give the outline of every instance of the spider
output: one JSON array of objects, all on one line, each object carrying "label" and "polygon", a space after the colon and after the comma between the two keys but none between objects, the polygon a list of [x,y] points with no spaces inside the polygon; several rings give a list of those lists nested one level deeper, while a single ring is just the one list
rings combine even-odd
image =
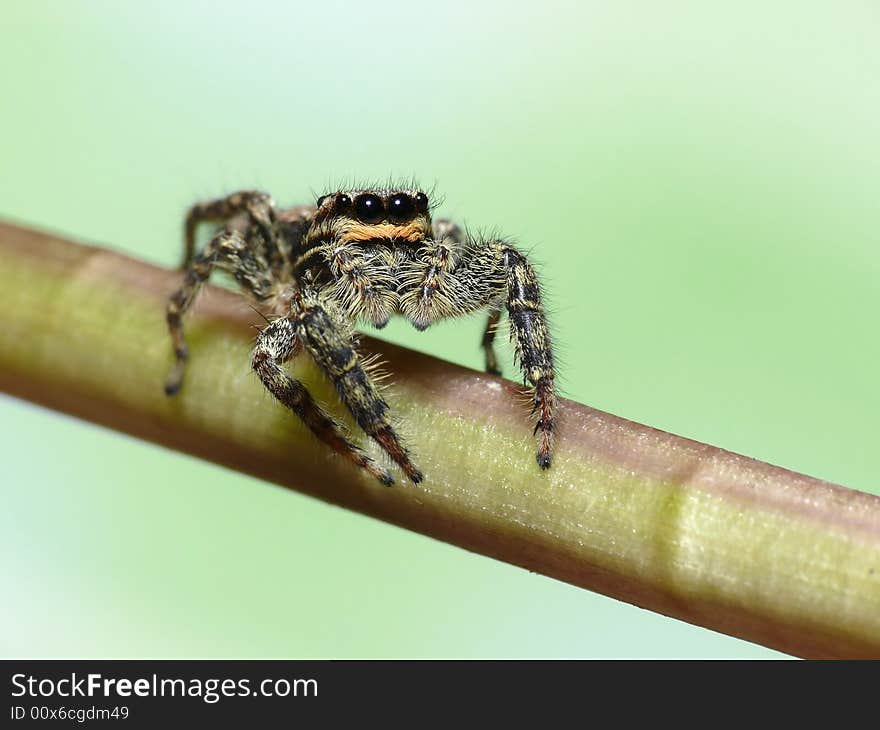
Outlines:
[{"label": "spider", "polygon": [[[252,356],[252,367],[274,397],[298,416],[317,438],[388,486],[393,476],[350,440],[341,426],[317,404],[307,389],[281,366],[305,349],[330,380],[360,428],[373,438],[414,484],[424,478],[394,428],[387,405],[357,350],[354,326],[360,320],[382,329],[394,314],[402,315],[420,332],[438,320],[489,310],[482,342],[487,373],[500,374],[492,342],[503,308],[508,311],[511,339],[533,402],[538,465],[543,469],[550,467],[556,402],[553,356],[537,278],[525,256],[506,240],[471,237],[449,220],[432,221],[432,206],[425,192],[405,186],[397,188],[345,189],[320,196],[315,205],[279,209],[267,193],[247,190],[192,206],[185,220],[184,282],[167,303],[167,321],[176,358],[164,388],[169,397],[181,388],[188,351],[180,322],[214,269],[229,273],[256,307],[270,310],[276,317],[259,334]],[[223,225],[203,249],[195,252],[195,230],[202,221]]]}]

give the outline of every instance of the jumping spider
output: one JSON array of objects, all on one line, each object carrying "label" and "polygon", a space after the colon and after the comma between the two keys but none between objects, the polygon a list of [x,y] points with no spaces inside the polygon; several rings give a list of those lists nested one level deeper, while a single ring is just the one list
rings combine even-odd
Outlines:
[{"label": "jumping spider", "polygon": [[[482,340],[487,372],[499,374],[492,342],[503,306],[507,309],[516,356],[533,397],[538,464],[543,470],[550,466],[556,401],[553,358],[536,275],[524,255],[503,239],[483,240],[465,234],[449,220],[432,221],[428,196],[418,189],[342,190],[321,196],[315,205],[278,209],[268,194],[247,190],[191,207],[185,222],[184,284],[168,300],[167,319],[176,359],[164,389],[172,396],[181,386],[188,353],[180,321],[215,268],[230,273],[254,304],[278,316],[259,333],[251,364],[268,391],[299,416],[318,439],[389,486],[393,477],[347,438],[341,426],[321,408],[305,387],[281,367],[304,348],[335,385],[338,394],[361,428],[382,447],[415,484],[423,478],[394,429],[388,407],[357,353],[353,325],[362,319],[381,329],[393,314],[403,315],[419,331],[436,321],[488,309],[489,317]],[[195,252],[195,230],[201,222],[224,223],[203,250]]]}]

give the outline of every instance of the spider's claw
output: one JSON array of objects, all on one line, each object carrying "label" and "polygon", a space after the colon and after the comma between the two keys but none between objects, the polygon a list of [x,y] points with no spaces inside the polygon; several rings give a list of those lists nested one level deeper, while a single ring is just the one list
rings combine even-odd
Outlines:
[{"label": "spider's claw", "polygon": [[374,474],[378,480],[382,485],[386,487],[390,487],[394,485],[394,480],[392,476],[388,471],[384,470],[376,469],[376,473]]},{"label": "spider's claw", "polygon": [[355,462],[359,466],[380,482],[383,486],[390,487],[394,485],[394,478],[388,470],[382,468],[368,456],[354,446],[352,451],[349,455]]},{"label": "spider's claw", "polygon": [[410,459],[408,450],[402,445],[393,429],[390,425],[386,425],[371,434],[374,439],[383,449],[400,467],[411,481],[416,484],[422,481],[423,477],[421,471],[417,469]]},{"label": "spider's claw", "polygon": [[185,364],[185,360],[178,360],[172,368],[164,386],[165,395],[170,397],[176,395],[181,389]]},{"label": "spider's claw", "polygon": [[555,396],[552,389],[552,382],[548,378],[538,379],[535,388],[535,407],[532,412],[538,411],[540,415],[535,425],[533,435],[538,436],[538,450],[536,456],[537,463],[542,470],[549,468],[551,461],[551,455],[555,422],[553,415],[555,403]]},{"label": "spider's claw", "polygon": [[[380,468],[372,462],[368,465],[363,466],[381,482],[385,486],[389,487],[394,485],[394,479],[388,471]],[[423,479],[423,474],[409,461],[405,464],[401,464],[402,469],[410,480],[415,484],[420,483]]]}]

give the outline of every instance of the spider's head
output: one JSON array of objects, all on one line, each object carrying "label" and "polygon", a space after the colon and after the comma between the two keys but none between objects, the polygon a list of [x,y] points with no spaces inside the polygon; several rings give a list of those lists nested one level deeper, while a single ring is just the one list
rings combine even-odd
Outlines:
[{"label": "spider's head", "polygon": [[424,192],[416,190],[371,190],[339,191],[321,196],[318,200],[314,221],[331,228],[340,243],[351,243],[373,241],[386,241],[417,244],[431,236],[431,224],[429,198]]}]

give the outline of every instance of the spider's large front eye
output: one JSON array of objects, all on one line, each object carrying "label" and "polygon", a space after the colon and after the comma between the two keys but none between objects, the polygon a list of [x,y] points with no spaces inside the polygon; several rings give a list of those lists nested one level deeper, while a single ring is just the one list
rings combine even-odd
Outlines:
[{"label": "spider's large front eye", "polygon": [[391,220],[399,222],[407,220],[413,215],[415,208],[412,198],[408,195],[404,193],[396,193],[390,197],[388,202],[389,212],[389,216]]},{"label": "spider's large front eye", "polygon": [[379,196],[369,193],[358,195],[355,201],[355,212],[358,219],[362,222],[370,224],[377,223],[385,218],[385,213],[383,201]]}]

